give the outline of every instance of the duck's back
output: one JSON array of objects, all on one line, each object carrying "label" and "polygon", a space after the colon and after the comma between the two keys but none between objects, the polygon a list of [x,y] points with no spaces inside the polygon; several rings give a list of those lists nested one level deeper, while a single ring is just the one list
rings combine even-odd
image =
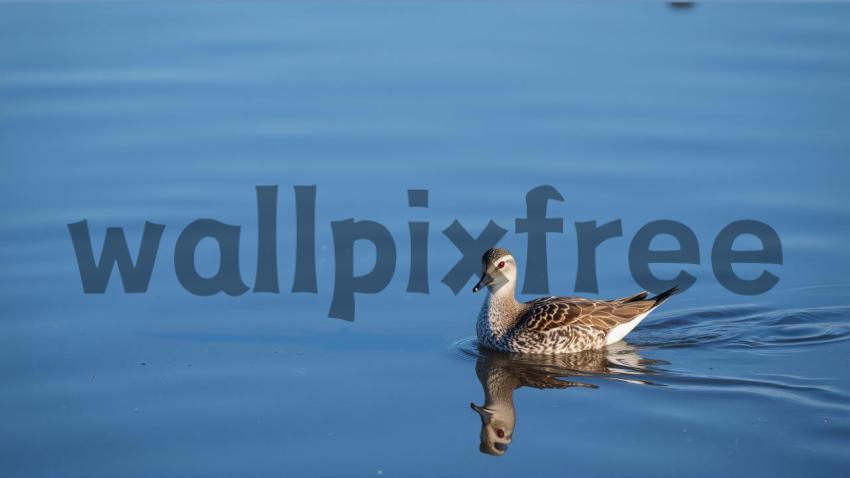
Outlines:
[{"label": "duck's back", "polygon": [[619,340],[656,306],[656,300],[640,300],[647,296],[645,292],[632,297],[610,301],[571,297],[553,297],[538,299],[527,303],[524,311],[517,323],[511,342],[512,348],[518,352],[541,353],[569,353],[598,348],[612,342],[607,340],[610,334],[620,335],[621,331],[629,329],[616,340]]}]

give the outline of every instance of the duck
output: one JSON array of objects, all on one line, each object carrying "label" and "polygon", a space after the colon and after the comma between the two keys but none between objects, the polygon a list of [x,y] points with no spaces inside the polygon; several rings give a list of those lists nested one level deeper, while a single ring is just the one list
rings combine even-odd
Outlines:
[{"label": "duck", "polygon": [[491,248],[482,255],[482,271],[480,279],[473,289],[473,294],[486,287],[489,291],[476,321],[476,336],[481,346],[500,351],[533,354],[562,354],[602,348],[620,341],[653,311],[678,291],[678,286],[651,297],[646,290],[627,297],[610,300],[604,300],[576,297],[545,297],[522,303],[516,300],[517,261],[510,251],[502,248]]}]

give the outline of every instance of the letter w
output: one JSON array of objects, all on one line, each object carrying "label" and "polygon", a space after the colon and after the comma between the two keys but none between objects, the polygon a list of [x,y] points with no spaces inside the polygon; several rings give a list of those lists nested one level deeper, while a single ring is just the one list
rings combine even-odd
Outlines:
[{"label": "letter w", "polygon": [[134,266],[122,228],[114,227],[107,228],[99,263],[95,264],[93,251],[87,221],[68,224],[69,230],[76,256],[83,287],[85,293],[104,293],[106,289],[114,264],[117,263],[125,292],[130,293],[141,293],[147,290],[161,237],[165,226],[152,223],[146,221],[137,260]]}]

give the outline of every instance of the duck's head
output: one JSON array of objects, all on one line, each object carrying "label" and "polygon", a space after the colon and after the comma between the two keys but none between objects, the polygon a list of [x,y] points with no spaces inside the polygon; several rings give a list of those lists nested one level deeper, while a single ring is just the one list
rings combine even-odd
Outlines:
[{"label": "duck's head", "polygon": [[482,273],[481,278],[477,284],[473,287],[473,293],[477,292],[485,286],[489,288],[491,293],[496,293],[501,290],[509,291],[513,289],[513,287],[503,287],[507,285],[513,286],[516,280],[517,270],[516,262],[513,256],[508,250],[499,248],[493,248],[486,251],[482,257]]}]

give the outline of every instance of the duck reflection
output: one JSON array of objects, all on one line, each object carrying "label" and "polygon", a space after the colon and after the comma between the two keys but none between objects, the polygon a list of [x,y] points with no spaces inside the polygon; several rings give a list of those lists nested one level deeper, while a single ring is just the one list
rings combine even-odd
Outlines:
[{"label": "duck reflection", "polygon": [[564,389],[573,387],[598,388],[597,385],[569,379],[577,377],[603,377],[607,379],[646,385],[656,385],[642,378],[654,373],[650,367],[663,362],[644,359],[637,352],[636,348],[624,342],[620,342],[602,349],[570,354],[549,355],[522,354],[501,352],[481,348],[476,364],[476,373],[484,391],[484,405],[469,404],[481,418],[480,451],[492,455],[503,455],[512,441],[516,418],[513,393],[516,389],[525,386],[541,389]]}]

